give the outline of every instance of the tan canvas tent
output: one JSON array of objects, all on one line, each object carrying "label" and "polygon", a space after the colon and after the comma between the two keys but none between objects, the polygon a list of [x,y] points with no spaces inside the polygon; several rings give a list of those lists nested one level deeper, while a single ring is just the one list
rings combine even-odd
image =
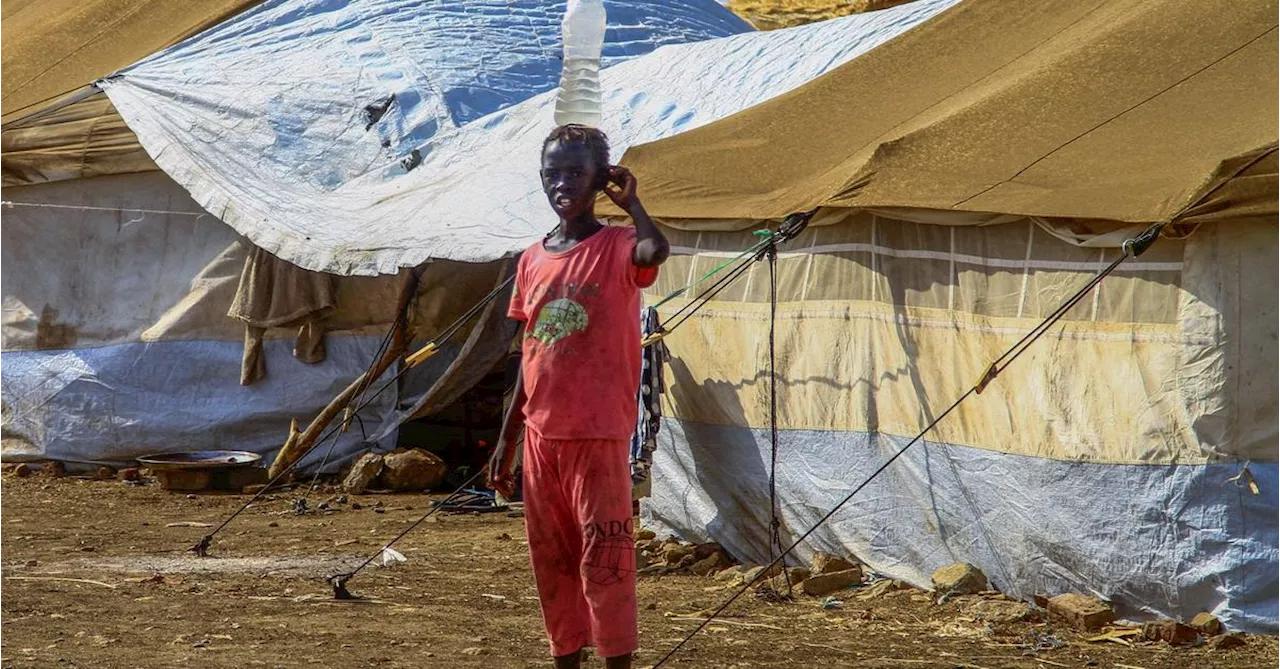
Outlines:
[{"label": "tan canvas tent", "polygon": [[221,21],[253,4],[257,0],[221,0],[179,3],[150,0],[14,0],[3,5],[4,45],[0,66],[4,73],[0,106],[3,110],[3,184],[7,186],[157,169],[104,95],[90,87],[92,82]]},{"label": "tan canvas tent", "polygon": [[[630,150],[626,160],[644,180],[655,215],[688,219],[771,219],[816,206],[912,209],[1123,221],[1212,220],[1243,211],[1265,216],[1276,213],[1275,202],[1266,188],[1251,188],[1252,176],[1266,183],[1275,176],[1277,43],[1275,2],[1250,2],[1230,10],[1195,2],[1086,2],[1026,3],[1016,13],[1000,2],[966,2],[891,43],[797,91],[706,128]],[[1186,212],[1209,192],[1236,176],[1244,178],[1216,195],[1209,210]]]},{"label": "tan canvas tent", "polygon": [[[629,150],[622,162],[636,172],[647,208],[671,228],[676,251],[653,294],[667,294],[751,244],[751,231],[791,213],[820,208],[809,229],[783,248],[777,264],[778,494],[784,543],[799,536],[981,377],[985,367],[1117,256],[1121,242],[1157,222],[1170,223],[1150,251],[1124,264],[982,393],[968,400],[801,546],[800,559],[817,550],[852,552],[877,570],[927,587],[932,570],[960,560],[980,565],[1000,590],[1023,597],[1077,590],[1109,598],[1127,615],[1189,616],[1212,609],[1236,628],[1275,631],[1277,623],[1277,210],[1277,7],[1273,1],[1224,6],[1185,0],[965,1],[882,47],[788,94],[706,127]],[[652,498],[643,506],[646,523],[692,540],[718,540],[744,559],[766,560],[769,550],[769,277],[762,262],[667,339],[672,355],[670,425],[655,455]]]}]

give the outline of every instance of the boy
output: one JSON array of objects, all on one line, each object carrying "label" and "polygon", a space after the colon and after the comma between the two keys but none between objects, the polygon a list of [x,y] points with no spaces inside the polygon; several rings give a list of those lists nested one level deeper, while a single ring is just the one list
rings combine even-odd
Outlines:
[{"label": "boy", "polygon": [[[524,322],[521,367],[513,401],[489,467],[490,486],[507,496],[512,493],[515,441],[522,423],[526,430],[523,477],[527,535],[544,621],[557,668],[579,667],[581,649],[594,646],[610,669],[631,667],[631,654],[637,647],[635,572],[629,444],[637,419],[636,395],[641,371],[639,291],[653,283],[670,247],[638,201],[634,176],[624,168],[610,166],[607,139],[599,130],[570,124],[554,130],[544,143],[541,174],[543,189],[561,224],[551,235],[530,247],[520,259],[508,316]],[[600,190],[631,217],[635,227],[603,226],[594,216],[594,201]]]}]

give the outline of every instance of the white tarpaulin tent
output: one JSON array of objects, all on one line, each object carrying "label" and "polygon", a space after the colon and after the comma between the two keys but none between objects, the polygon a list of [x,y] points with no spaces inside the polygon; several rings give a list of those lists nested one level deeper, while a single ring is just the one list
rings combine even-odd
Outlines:
[{"label": "white tarpaulin tent", "polygon": [[[253,244],[217,218],[235,220],[227,206],[194,201],[184,188],[201,191],[171,167],[174,155],[186,152],[203,173],[243,189],[296,177],[320,194],[374,165],[397,160],[426,139],[554,87],[559,77],[559,25],[564,3],[496,0],[460,2],[290,0],[259,4],[147,60],[113,85],[166,107],[200,112],[162,118],[172,145],[146,147],[166,170],[73,179],[74,171],[41,167],[66,158],[64,151],[26,152],[21,169],[4,171],[54,182],[6,187],[3,235],[3,393],[5,457],[119,463],[145,453],[222,447],[269,453],[281,445],[292,417],[304,422],[369,365],[394,317],[397,278],[365,278],[298,276],[289,280],[317,289],[299,305],[326,334],[323,361],[296,353],[303,342],[297,326],[269,331],[259,350],[268,372],[250,385],[239,384],[250,330],[227,315],[242,279],[259,255]],[[665,46],[750,31],[750,26],[710,0],[627,0],[608,3],[611,22],[604,49],[607,65]],[[430,336],[492,289],[503,267],[441,262],[427,269],[413,314],[418,329]],[[363,448],[361,430],[384,447],[395,443],[397,422],[418,412],[422,398],[387,392],[361,413],[363,423],[340,436],[331,464]],[[435,380],[452,375],[453,387],[433,398],[437,405],[467,389],[506,349],[502,341],[486,348],[483,359],[454,366],[466,330],[402,389],[441,390]],[[84,102],[5,125],[6,150],[39,145],[41,133],[74,134]],[[330,214],[319,208],[303,216],[312,231],[328,231]],[[410,227],[418,216],[409,212],[393,226]],[[358,230],[342,229],[349,240],[369,238]],[[133,25],[123,20],[116,28],[126,35]]]},{"label": "white tarpaulin tent", "polygon": [[[345,61],[337,47],[319,52],[282,49],[266,38],[242,46],[225,44],[217,31],[140,63],[101,84],[155,161],[205,207],[256,244],[297,265],[314,270],[346,274],[392,273],[431,258],[486,262],[519,251],[546,232],[555,222],[538,189],[536,164],[541,141],[552,126],[553,91],[455,129],[446,119],[428,127],[419,117],[424,109],[449,108],[450,90],[423,100],[407,115],[392,109],[370,126],[363,107],[409,88],[422,91],[420,83],[368,74],[298,85],[291,73],[317,59],[335,69]],[[782,31],[748,34],[666,48],[602,71],[605,127],[618,157],[630,145],[666,137],[733,114],[796,87],[889,40],[954,4],[954,0],[925,0],[890,9]],[[225,70],[270,59],[273,64],[267,74],[236,74],[234,85],[225,79]],[[363,40],[361,30],[337,30],[334,39]],[[407,172],[400,160],[416,151],[420,164]],[[608,2],[611,26],[627,15]],[[272,23],[273,12],[261,12],[245,21]]]}]

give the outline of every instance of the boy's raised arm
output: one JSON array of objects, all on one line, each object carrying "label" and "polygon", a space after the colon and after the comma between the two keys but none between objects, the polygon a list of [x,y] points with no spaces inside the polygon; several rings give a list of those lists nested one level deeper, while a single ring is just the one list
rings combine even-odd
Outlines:
[{"label": "boy's raised arm", "polygon": [[612,167],[610,171],[610,183],[616,184],[618,188],[605,188],[606,193],[614,203],[630,215],[633,220],[637,238],[633,259],[635,265],[646,268],[657,267],[666,261],[670,253],[669,242],[653,222],[642,205],[636,193],[637,182],[633,174],[624,167]]}]

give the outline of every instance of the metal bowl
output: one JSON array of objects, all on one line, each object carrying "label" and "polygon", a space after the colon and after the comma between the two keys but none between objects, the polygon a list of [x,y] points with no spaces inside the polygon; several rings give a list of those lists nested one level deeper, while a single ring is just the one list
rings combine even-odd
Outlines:
[{"label": "metal bowl", "polygon": [[244,451],[210,450],[179,453],[156,454],[138,457],[137,461],[153,470],[170,469],[207,469],[250,466],[261,460],[262,455]]}]

